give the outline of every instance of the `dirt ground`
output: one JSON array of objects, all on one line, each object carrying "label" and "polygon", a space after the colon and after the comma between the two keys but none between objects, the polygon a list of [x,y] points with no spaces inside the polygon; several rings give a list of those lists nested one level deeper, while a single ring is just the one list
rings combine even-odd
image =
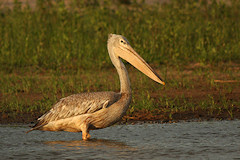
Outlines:
[{"label": "dirt ground", "polygon": [[[125,115],[119,123],[123,124],[125,123],[130,124],[128,123],[133,124],[141,122],[154,123],[173,123],[181,121],[198,121],[219,120],[227,120],[240,119],[240,109],[238,108],[233,108],[234,118],[231,118],[227,110],[222,111],[221,115],[216,111],[211,115],[208,114],[208,111],[199,109],[200,110],[192,111],[187,111],[175,113],[172,114],[172,118],[169,117],[169,113],[162,113],[158,111],[153,112],[145,111],[141,111],[133,112],[135,113],[129,115]],[[37,118],[41,116],[42,115],[37,113],[31,114],[20,114],[19,116],[15,117],[10,117],[6,114],[0,113],[0,124],[13,124],[18,123],[31,124],[35,123]]]},{"label": "dirt ground", "polygon": [[[182,89],[184,88],[176,89],[172,88],[172,89],[163,91],[168,98],[180,97],[183,95],[188,104],[188,100],[192,102],[197,104],[206,99],[210,94],[214,99],[215,103],[219,103],[219,108],[210,109],[196,108],[194,110],[188,109],[190,110],[181,110],[174,112],[168,111],[168,108],[163,107],[159,109],[155,109],[150,111],[148,110],[135,110],[131,113],[128,111],[126,115],[122,119],[121,123],[135,123],[140,121],[143,122],[177,122],[182,120],[186,121],[190,121],[195,120],[193,121],[214,120],[225,120],[240,119],[240,104],[235,105],[231,110],[231,114],[229,109],[222,107],[221,101],[221,97],[219,91],[220,90],[222,95],[224,95],[227,101],[234,102],[239,102],[240,88],[238,83],[234,82],[230,84],[232,88],[231,92],[223,89],[221,90],[221,86],[224,88],[225,84],[224,83],[218,84],[219,89],[213,88],[202,88],[201,85],[196,86],[192,89]],[[0,124],[17,123],[35,123],[38,117],[42,116],[42,113],[14,113],[14,115],[6,113],[0,113]],[[21,97],[27,98],[36,101],[40,100],[43,96],[39,94],[28,94],[22,93]],[[149,93],[153,99],[157,99],[159,95],[158,93]],[[218,109],[221,108],[221,110]],[[211,114],[208,113],[211,112]]]},{"label": "dirt ground", "polygon": [[[198,64],[187,65],[183,70],[179,71],[174,68],[169,68],[166,76],[166,87],[162,87],[160,90],[156,89],[151,91],[150,87],[144,86],[137,81],[139,81],[138,77],[139,73],[133,68],[128,68],[134,96],[136,100],[142,99],[141,94],[143,91],[137,89],[144,87],[144,90],[148,91],[151,98],[153,99],[155,107],[149,110],[145,109],[134,109],[134,111],[128,110],[126,115],[122,119],[121,123],[133,123],[141,121],[142,122],[177,122],[182,120],[187,121],[195,120],[199,121],[208,120],[223,120],[240,119],[240,64],[229,64],[222,68],[221,69],[222,63],[218,66],[202,66]],[[0,124],[17,123],[35,123],[38,117],[39,117],[44,113],[40,113],[36,110],[30,113],[14,113],[2,112],[0,107]],[[33,102],[40,102],[43,97],[43,93],[28,93],[20,90],[16,95],[10,95],[13,96],[18,96],[19,99],[26,99]],[[175,105],[175,101],[172,102],[176,108],[171,109],[160,101],[161,97],[168,97],[170,100],[177,99],[176,106]],[[116,71],[111,68],[108,72],[104,71],[99,75],[99,81],[102,79],[101,76],[105,77],[110,75],[109,72],[113,72],[117,75]],[[191,108],[181,109],[181,106],[187,105],[191,103],[195,107]],[[7,97],[0,93],[0,101],[3,101]],[[44,78],[39,81],[46,81],[46,76],[40,75],[35,75]],[[88,83],[89,79],[85,78],[84,84]],[[157,70],[157,73],[163,73],[163,71]],[[61,95],[57,95],[58,99],[62,98]],[[204,102],[207,106],[200,105]],[[157,83],[155,87],[160,87]],[[66,94],[65,96],[72,94],[72,93]],[[210,106],[213,103],[215,107]],[[177,86],[173,85],[178,82]],[[105,89],[99,88],[100,91]],[[104,80],[102,84],[106,84]],[[212,98],[213,102],[209,102]],[[112,76],[106,78],[113,78]]]}]

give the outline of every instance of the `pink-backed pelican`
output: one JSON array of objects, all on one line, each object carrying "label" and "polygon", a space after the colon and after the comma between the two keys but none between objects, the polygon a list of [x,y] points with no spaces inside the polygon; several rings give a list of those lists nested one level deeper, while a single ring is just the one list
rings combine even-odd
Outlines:
[{"label": "pink-backed pelican", "polygon": [[120,80],[121,89],[119,93],[111,92],[112,91],[104,92],[83,93],[71,95],[67,97],[63,98],[53,106],[51,110],[50,110],[39,118],[38,117],[38,121],[27,133],[34,130],[55,131],[82,132],[82,139],[86,140],[90,138],[89,130],[99,129],[107,127],[112,125],[117,122],[123,117],[127,110],[129,106],[131,99],[131,93],[130,82],[127,71],[123,63],[120,58],[121,58],[127,61],[150,78],[155,81],[161,84],[165,85],[165,84],[158,75],[137,53],[130,45],[127,39],[120,35],[113,34],[109,34],[107,45],[108,50],[110,58],[118,73]]}]

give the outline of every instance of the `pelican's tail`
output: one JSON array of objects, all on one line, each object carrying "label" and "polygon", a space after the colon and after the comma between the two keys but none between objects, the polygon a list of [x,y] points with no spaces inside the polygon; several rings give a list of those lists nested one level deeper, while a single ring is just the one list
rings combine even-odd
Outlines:
[{"label": "pelican's tail", "polygon": [[32,128],[26,132],[26,134],[36,129]]},{"label": "pelican's tail", "polygon": [[37,125],[40,123],[38,123],[31,128],[31,129],[26,132],[27,133],[28,133],[34,130],[37,130],[46,124]]}]

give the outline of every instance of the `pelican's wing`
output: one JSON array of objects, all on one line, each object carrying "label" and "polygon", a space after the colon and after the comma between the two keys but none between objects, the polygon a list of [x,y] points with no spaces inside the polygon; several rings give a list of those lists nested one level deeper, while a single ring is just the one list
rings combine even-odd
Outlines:
[{"label": "pelican's wing", "polygon": [[34,126],[33,126],[32,130],[36,129],[52,121],[54,121],[71,117],[88,113],[93,113],[103,108],[106,108],[120,99],[120,93],[110,92],[95,92],[93,93],[86,93],[76,94],[60,99],[60,101],[54,105],[52,109],[43,115],[39,118],[38,119],[38,123]]}]

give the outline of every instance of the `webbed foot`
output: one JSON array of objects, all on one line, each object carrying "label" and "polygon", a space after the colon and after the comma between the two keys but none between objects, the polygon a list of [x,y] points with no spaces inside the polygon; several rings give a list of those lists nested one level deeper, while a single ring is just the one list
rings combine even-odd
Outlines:
[{"label": "webbed foot", "polygon": [[85,132],[82,132],[82,140],[87,141],[85,140],[89,140],[91,136],[90,137],[89,131]]}]

